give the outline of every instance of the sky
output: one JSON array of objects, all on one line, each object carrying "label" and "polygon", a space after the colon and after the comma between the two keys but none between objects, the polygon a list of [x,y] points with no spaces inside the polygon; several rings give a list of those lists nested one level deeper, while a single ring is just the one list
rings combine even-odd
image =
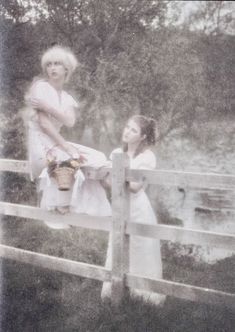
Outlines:
[{"label": "sky", "polygon": [[[187,23],[190,29],[193,30],[203,29],[206,25],[209,33],[211,28],[213,30],[215,25],[210,21],[198,21],[194,25],[190,18],[190,16],[198,10],[205,5],[206,1],[171,1],[168,14],[170,24],[176,13],[180,13],[179,17],[176,22],[174,20],[174,24],[179,26],[183,23]],[[210,1],[210,3],[222,3],[223,9],[221,12],[222,15],[228,14],[233,18],[233,22],[230,23],[228,27],[226,25],[226,30],[222,23],[220,27],[223,32],[231,34],[235,34],[235,5],[233,1]],[[32,8],[26,15],[22,20],[23,21],[31,20],[35,22],[39,18],[37,10],[39,6],[45,15],[47,12],[46,7],[43,0],[39,4],[37,3],[35,10],[35,0],[18,0],[18,3],[26,6],[30,4]],[[216,16],[215,19],[216,22]]]},{"label": "sky", "polygon": [[[210,33],[215,29],[218,18],[218,11],[216,11],[214,17],[213,15],[213,20],[209,19],[202,19],[195,22],[191,21],[191,15],[194,14],[201,9],[205,8],[206,1],[174,1],[174,3],[178,3],[181,8],[181,14],[180,18],[179,23],[185,22],[189,24],[191,30],[203,30]],[[207,1],[212,7],[214,2],[215,5],[221,4],[220,17],[220,31],[227,34],[235,35],[235,2],[231,1]]]}]

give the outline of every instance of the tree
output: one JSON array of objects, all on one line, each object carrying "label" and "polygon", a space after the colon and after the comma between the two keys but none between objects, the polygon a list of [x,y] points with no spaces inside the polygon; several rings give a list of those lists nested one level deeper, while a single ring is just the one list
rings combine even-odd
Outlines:
[{"label": "tree", "polygon": [[202,30],[205,34],[212,35],[217,35],[225,33],[231,34],[235,34],[234,13],[235,6],[233,1],[198,1],[194,11],[189,15],[188,20],[188,24],[191,29]]},{"label": "tree", "polygon": [[[2,69],[2,88],[17,100],[18,105],[23,102],[23,96],[26,86],[35,74],[39,73],[39,56],[49,46],[54,43],[61,43],[70,47],[75,51],[80,63],[76,74],[68,87],[83,104],[83,108],[73,138],[79,141],[86,126],[92,128],[94,139],[98,146],[100,138],[104,132],[112,145],[117,144],[124,121],[133,113],[138,112],[153,116],[159,120],[162,137],[176,127],[188,131],[200,109],[207,115],[208,110],[222,108],[225,100],[227,100],[227,108],[231,108],[230,98],[232,94],[231,90],[232,76],[230,52],[233,38],[217,33],[213,37],[204,31],[191,31],[186,24],[174,25],[180,15],[179,4],[175,15],[169,15],[170,1],[129,0],[76,0],[66,1],[58,0],[30,1],[30,6],[17,10],[12,9],[19,1],[9,1],[3,1],[5,29],[2,60],[5,65]],[[202,16],[205,23],[212,25],[219,4],[212,2],[203,6],[204,14],[199,15],[200,7],[192,17],[194,23],[199,22]],[[215,81],[211,82],[211,77],[216,76],[216,68],[222,56],[225,63]],[[223,82],[217,78],[224,76]],[[212,13],[210,17],[205,12]],[[208,96],[213,95],[213,100]],[[30,16],[33,10],[35,14]]]}]

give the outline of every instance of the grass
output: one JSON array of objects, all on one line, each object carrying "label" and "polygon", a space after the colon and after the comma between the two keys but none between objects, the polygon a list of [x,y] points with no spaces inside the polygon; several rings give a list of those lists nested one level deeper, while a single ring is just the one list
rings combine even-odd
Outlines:
[{"label": "grass", "polygon": [[[89,332],[93,331],[106,332],[154,332],[161,331],[180,332],[185,331],[190,332],[219,331],[234,332],[235,314],[227,308],[196,303],[168,297],[163,307],[155,307],[140,300],[131,299],[127,296],[119,307],[114,307],[109,303],[102,303],[100,298],[101,282],[36,268],[25,264],[19,264],[13,261],[3,260],[2,265],[3,276],[2,299],[2,331],[6,332],[15,331],[50,331],[67,332],[74,331]],[[27,249],[97,264],[104,264],[107,241],[107,235],[101,232],[73,229],[62,231],[54,231],[39,223],[7,217],[3,221],[4,239],[5,243]],[[195,264],[192,258],[185,256],[178,257],[176,248],[163,243],[162,247],[164,274],[164,278],[177,281],[231,292],[235,292],[234,276],[235,272],[235,257],[231,257],[212,265],[201,263]]]},{"label": "grass", "polygon": [[[163,307],[157,308],[129,298],[124,299],[122,304],[118,307],[114,307],[107,303],[102,303],[100,299],[101,283],[94,281],[40,270],[24,265],[19,265],[13,262],[4,262],[5,279],[3,301],[5,317],[3,328],[3,332],[14,331],[79,331],[83,332],[94,331],[106,332],[113,331],[143,332],[170,331],[178,332],[187,331],[203,332],[208,331],[221,331],[232,332],[235,321],[234,314],[225,308],[193,303],[172,298],[168,298]],[[21,276],[31,276],[23,282]]]}]

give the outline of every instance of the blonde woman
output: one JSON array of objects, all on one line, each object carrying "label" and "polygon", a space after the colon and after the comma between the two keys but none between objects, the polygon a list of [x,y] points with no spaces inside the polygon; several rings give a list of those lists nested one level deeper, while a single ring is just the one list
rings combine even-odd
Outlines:
[{"label": "blonde woman", "polygon": [[[61,126],[73,127],[76,119],[76,111],[78,105],[74,98],[64,90],[64,85],[70,78],[77,66],[77,61],[75,55],[67,48],[59,46],[53,46],[44,53],[41,59],[41,65],[43,73],[42,78],[35,78],[25,98],[28,106],[29,119],[28,124],[28,152],[32,179],[40,178],[40,189],[42,193],[41,207],[50,210],[58,210],[61,214],[70,211],[99,215],[108,215],[111,213],[109,204],[105,196],[104,190],[97,181],[92,181],[86,180],[80,175],[75,182],[75,186],[68,192],[60,192],[57,187],[55,181],[48,176],[47,167],[48,159],[54,159],[61,161],[71,158],[77,158],[82,154],[85,158],[85,164],[92,166],[99,167],[103,165],[106,159],[104,154],[93,149],[66,141],[60,132]],[[56,228],[56,224],[50,226]]]}]

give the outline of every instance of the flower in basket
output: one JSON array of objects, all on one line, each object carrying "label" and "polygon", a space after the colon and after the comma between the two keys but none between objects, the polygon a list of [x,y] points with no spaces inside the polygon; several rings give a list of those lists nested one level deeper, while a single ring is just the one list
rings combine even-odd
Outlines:
[{"label": "flower in basket", "polygon": [[56,161],[55,159],[48,162],[48,172],[49,176],[55,179],[57,183],[59,191],[60,190],[65,191],[70,189],[73,184],[74,180],[74,176],[75,172],[79,169],[84,160],[81,156],[78,158],[71,158],[67,160],[61,161]]}]

